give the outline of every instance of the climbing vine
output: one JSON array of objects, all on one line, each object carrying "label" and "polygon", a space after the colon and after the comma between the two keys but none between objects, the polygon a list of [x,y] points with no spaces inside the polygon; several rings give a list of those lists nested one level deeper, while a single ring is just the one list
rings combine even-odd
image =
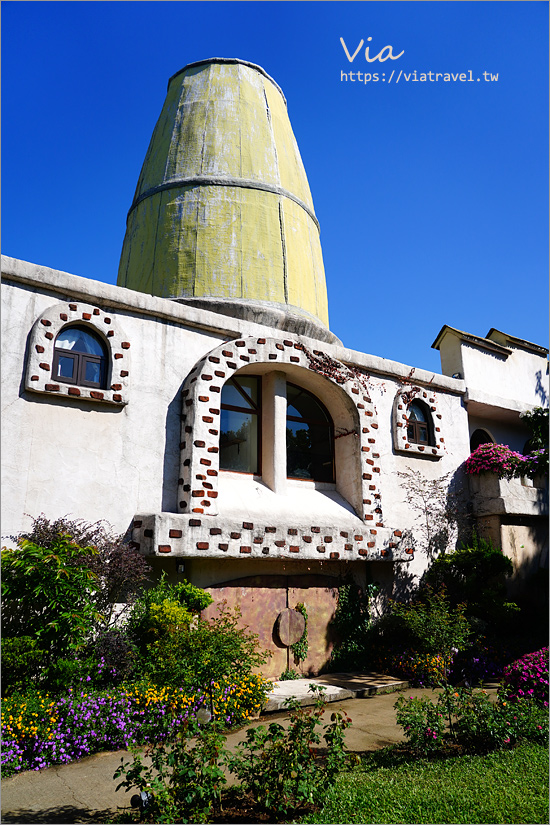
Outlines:
[{"label": "climbing vine", "polygon": [[305,604],[300,602],[296,604],[294,609],[304,617],[305,621],[305,625],[303,633],[299,640],[289,647],[297,662],[305,661],[308,651],[308,613]]},{"label": "climbing vine", "polygon": [[309,364],[309,369],[332,380],[341,385],[345,383],[349,380],[354,380],[358,386],[363,388],[370,402],[370,375],[359,370],[352,366],[345,365],[333,359],[325,353],[317,350],[311,351],[301,343],[300,348],[308,360]]}]

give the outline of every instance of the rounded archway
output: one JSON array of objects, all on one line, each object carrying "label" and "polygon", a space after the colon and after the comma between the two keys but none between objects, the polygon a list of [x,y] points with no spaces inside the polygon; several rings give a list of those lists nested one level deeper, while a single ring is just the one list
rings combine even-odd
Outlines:
[{"label": "rounded archway", "polygon": [[470,438],[470,449],[472,453],[481,445],[487,443],[495,443],[491,435],[485,430],[481,428],[477,428],[472,434]]}]

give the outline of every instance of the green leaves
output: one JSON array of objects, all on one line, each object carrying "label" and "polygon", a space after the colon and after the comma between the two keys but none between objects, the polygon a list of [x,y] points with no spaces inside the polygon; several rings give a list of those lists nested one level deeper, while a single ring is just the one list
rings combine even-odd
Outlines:
[{"label": "green leaves", "polygon": [[304,603],[300,602],[296,604],[294,609],[304,617],[305,621],[305,625],[303,633],[299,640],[290,646],[290,649],[294,656],[295,661],[298,663],[306,659],[308,651],[308,616],[307,609]]},{"label": "green leaves", "polygon": [[97,615],[94,605],[94,595],[99,587],[98,577],[86,567],[87,560],[98,552],[92,547],[78,547],[67,534],[58,534],[50,548],[45,548],[27,539],[20,540],[17,549],[2,549],[2,571],[3,631],[6,636],[27,636],[36,639],[41,648],[53,656],[62,656],[72,649],[80,647],[85,641],[91,625]]},{"label": "green leaves", "polygon": [[314,707],[303,708],[294,700],[289,700],[290,720],[288,729],[273,721],[268,727],[260,726],[247,730],[247,740],[239,745],[237,754],[228,761],[229,769],[241,780],[243,789],[264,809],[279,816],[286,814],[305,804],[318,802],[335,779],[337,773],[345,765],[344,732],[351,721],[344,713],[332,713],[330,724],[324,726],[323,731],[328,755],[323,763],[317,760],[313,747],[320,743],[320,726],[325,704],[320,687],[312,684],[311,688],[316,698]]}]

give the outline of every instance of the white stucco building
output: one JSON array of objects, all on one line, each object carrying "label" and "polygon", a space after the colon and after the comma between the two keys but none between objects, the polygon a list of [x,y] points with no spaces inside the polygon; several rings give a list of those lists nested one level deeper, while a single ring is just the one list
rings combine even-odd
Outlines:
[{"label": "white stucco building", "polygon": [[[288,652],[273,632],[280,611],[301,601],[308,605],[310,650],[305,669],[318,670],[331,654],[330,624],[339,585],[349,575],[361,586],[376,580],[391,594],[401,569],[419,577],[427,562],[399,473],[417,472],[427,479],[445,478],[456,486],[472,441],[495,440],[520,451],[530,435],[518,416],[522,411],[548,403],[547,349],[494,330],[481,338],[444,326],[433,345],[441,352],[442,375],[347,349],[329,330],[322,258],[311,197],[280,89],[260,68],[241,61],[215,59],[188,66],[170,80],[167,100],[148,151],[129,216],[117,287],[7,257],[2,259],[3,331],[3,481],[2,536],[17,534],[38,514],[109,521],[117,531],[126,533],[156,568],[210,590],[216,599],[240,605],[246,621],[272,651],[271,675],[277,676],[288,664]],[[512,556],[519,574],[527,558],[532,568],[547,563],[546,493],[530,483],[496,481],[496,489],[472,488],[470,497],[479,526]]]}]

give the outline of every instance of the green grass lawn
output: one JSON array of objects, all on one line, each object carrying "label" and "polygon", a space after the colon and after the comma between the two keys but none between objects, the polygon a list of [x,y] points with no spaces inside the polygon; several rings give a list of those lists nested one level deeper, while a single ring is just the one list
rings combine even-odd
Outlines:
[{"label": "green grass lawn", "polygon": [[523,744],[510,751],[496,751],[484,756],[457,756],[438,761],[414,760],[391,748],[368,755],[357,768],[339,777],[337,783],[328,794],[325,806],[316,814],[298,821],[305,823],[493,823],[549,823],[548,790],[548,751],[543,745]]}]

